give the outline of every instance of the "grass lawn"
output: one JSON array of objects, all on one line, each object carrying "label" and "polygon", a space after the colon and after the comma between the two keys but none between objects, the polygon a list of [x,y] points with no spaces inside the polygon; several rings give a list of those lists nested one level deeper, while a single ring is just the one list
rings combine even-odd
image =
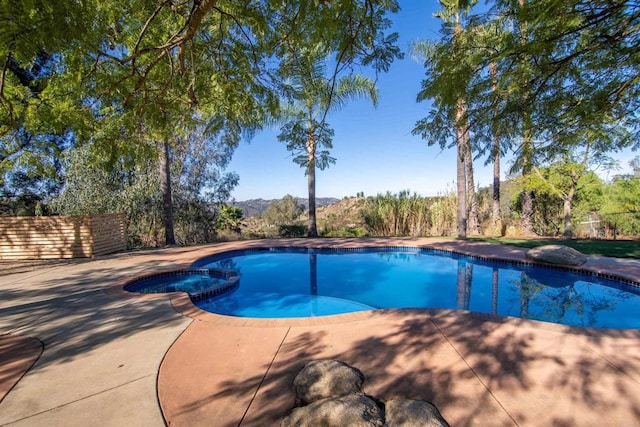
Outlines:
[{"label": "grass lawn", "polygon": [[497,238],[487,237],[477,238],[473,237],[468,240],[472,240],[531,248],[543,245],[556,244],[568,246],[573,248],[585,254],[601,255],[603,256],[627,258],[636,258],[640,259],[640,242],[632,240],[590,240],[542,238],[534,239],[502,238]]}]

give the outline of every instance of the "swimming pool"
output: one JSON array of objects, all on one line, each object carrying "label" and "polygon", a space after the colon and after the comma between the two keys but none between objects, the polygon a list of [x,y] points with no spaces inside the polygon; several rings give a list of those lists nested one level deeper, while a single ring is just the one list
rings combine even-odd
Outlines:
[{"label": "swimming pool", "polygon": [[558,269],[487,261],[465,256],[411,247],[391,247],[363,249],[289,249],[275,248],[227,252],[198,260],[192,265],[193,269],[211,269],[236,272],[239,285],[212,298],[192,298],[197,306],[204,310],[224,315],[259,318],[283,318],[319,316],[386,308],[433,308],[465,310],[544,321],[575,326],[625,329],[640,328],[640,288],[615,281]]}]

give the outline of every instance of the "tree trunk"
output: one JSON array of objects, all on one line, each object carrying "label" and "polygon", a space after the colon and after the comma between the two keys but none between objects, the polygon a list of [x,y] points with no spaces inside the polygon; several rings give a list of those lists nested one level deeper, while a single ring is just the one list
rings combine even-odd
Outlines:
[{"label": "tree trunk", "polygon": [[309,208],[308,212],[309,224],[308,237],[318,237],[316,215],[316,197],[315,193],[316,185],[315,148],[315,141],[313,137],[313,129],[310,128],[307,143],[308,163],[307,167],[308,187]]},{"label": "tree trunk", "polygon": [[[531,116],[528,107],[530,96],[529,87],[524,87],[522,98],[522,103],[525,107],[523,113],[523,128],[522,151],[523,160],[522,165],[522,175],[530,174],[533,166],[532,125]],[[533,220],[533,193],[526,189],[522,194],[521,232],[525,235],[534,235]],[[519,24],[521,43],[525,44],[528,43],[529,33],[526,21]],[[529,71],[530,63],[530,58],[524,58],[522,62],[522,66],[525,70],[525,72]],[[523,8],[525,4],[525,0],[518,0],[519,7]]]},{"label": "tree trunk", "polygon": [[494,231],[498,236],[502,236],[502,220],[501,216],[500,195],[500,161],[499,157],[494,159],[493,168],[493,178],[492,211],[492,224]]},{"label": "tree trunk", "polygon": [[[525,176],[531,174],[533,170],[533,166],[532,127],[530,114],[526,111],[522,113],[523,115],[523,123],[522,150],[522,175]],[[528,236],[535,234],[533,226],[533,192],[525,188],[521,194],[521,231],[523,235]]]},{"label": "tree trunk", "polygon": [[568,198],[563,199],[564,221],[564,236],[570,239],[573,235],[573,230],[571,216],[572,218],[571,209],[571,200]]},{"label": "tree trunk", "polygon": [[[493,182],[492,215],[492,226],[495,234],[502,236],[502,225],[500,199],[500,141],[496,123],[498,112],[498,105],[497,102],[494,106],[493,142]],[[492,80],[492,92],[497,95],[497,71],[495,63],[490,63],[490,72]]]},{"label": "tree trunk", "polygon": [[459,100],[456,110],[456,137],[457,159],[456,163],[457,171],[457,202],[458,206],[457,213],[457,237],[460,239],[466,239],[467,221],[466,196],[466,190],[465,167],[464,163],[465,155],[465,149],[464,145],[465,135],[465,129],[462,125],[466,112],[466,105],[464,100]]},{"label": "tree trunk", "polygon": [[465,125],[466,132],[465,133],[465,166],[466,188],[469,209],[468,220],[468,226],[469,230],[472,235],[477,235],[481,234],[478,211],[478,204],[476,199],[471,147],[468,129],[468,125]]},{"label": "tree trunk", "polygon": [[563,199],[564,223],[564,236],[568,238],[573,237],[572,212],[572,203],[574,198],[577,191],[577,177],[574,175],[572,178],[572,184],[571,188],[569,192]]},{"label": "tree trunk", "polygon": [[521,227],[522,234],[526,236],[531,236],[535,234],[533,227],[533,196],[532,192],[527,190],[523,190],[521,194],[522,200]]},{"label": "tree trunk", "polygon": [[163,197],[163,212],[162,217],[165,230],[165,245],[175,245],[174,224],[170,169],[170,148],[168,142],[165,141],[162,145],[160,152],[159,161],[161,189]]}]

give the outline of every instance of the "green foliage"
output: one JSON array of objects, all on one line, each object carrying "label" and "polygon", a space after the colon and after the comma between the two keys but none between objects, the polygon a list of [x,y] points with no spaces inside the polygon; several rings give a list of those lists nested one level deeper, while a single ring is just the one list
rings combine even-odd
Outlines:
[{"label": "green foliage", "polygon": [[[174,229],[176,244],[183,246],[195,245],[212,242],[217,236],[218,231],[215,227],[216,222],[216,218],[212,209],[209,205],[198,201],[192,198],[181,198],[177,199],[174,205],[175,210],[174,225]],[[150,246],[157,246],[163,242],[162,238],[161,240],[154,242]],[[158,236],[162,236],[162,232],[158,231]],[[162,226],[162,224],[157,225]]]},{"label": "green foliage", "polygon": [[242,208],[230,206],[224,203],[218,210],[216,220],[216,230],[229,230],[234,231],[240,233],[240,221],[243,217],[243,213]]},{"label": "green foliage", "polygon": [[451,236],[456,234],[457,220],[456,216],[457,206],[457,201],[455,193],[449,192],[433,199],[430,209],[431,224],[430,235],[437,236]]},{"label": "green foliage", "polygon": [[291,224],[299,221],[300,217],[304,212],[304,206],[298,203],[298,198],[290,195],[286,195],[280,200],[272,201],[262,215],[262,219],[269,225],[273,226],[277,226]]},{"label": "green foliage", "polygon": [[331,238],[358,238],[367,236],[368,234],[364,228],[358,227],[353,227],[335,228],[327,227],[321,233],[322,237]]},{"label": "green foliage", "polygon": [[132,170],[111,170],[99,165],[95,159],[90,145],[69,151],[65,160],[66,183],[61,193],[50,202],[51,209],[57,213],[67,215],[100,214],[119,212],[125,212],[127,216],[128,230],[128,247],[155,246],[160,238],[161,197],[158,177],[153,162],[140,163]]},{"label": "green foliage", "polygon": [[[602,203],[603,183],[594,172],[586,171],[585,165],[566,161],[564,162],[557,162],[545,168],[536,168],[534,173],[520,177],[514,180],[518,188],[535,193],[534,216],[534,229],[537,234],[554,236],[562,233],[566,234],[567,220],[572,222],[572,231],[591,212],[598,210]],[[520,198],[522,193],[517,193],[515,201],[516,205],[515,210],[520,213]]]},{"label": "green foliage", "polygon": [[[444,22],[441,39],[413,44],[413,54],[424,60],[426,74],[417,101],[432,100],[432,107],[425,117],[416,123],[413,133],[444,149],[452,147],[459,136],[453,131],[462,124],[470,123],[471,143],[477,157],[488,154],[487,162],[512,150],[511,173],[531,173],[536,165],[540,168],[554,164],[560,158],[584,152],[590,163],[607,163],[606,154],[637,144],[640,129],[637,112],[640,106],[640,80],[636,77],[640,59],[637,49],[639,17],[635,2],[623,0],[613,2],[577,0],[558,2],[554,0],[495,1],[487,12],[470,15],[473,2],[441,1],[443,9],[438,15]],[[538,190],[544,192],[535,202],[550,201],[558,195],[549,197],[550,189]],[[468,108],[459,115],[458,105],[463,98]],[[565,163],[578,163],[586,170],[586,162],[574,160]],[[494,140],[499,141],[499,150],[494,149]],[[571,199],[571,194],[563,193],[564,200]],[[559,228],[566,228],[571,224],[566,222]],[[529,217],[528,207],[522,214]]]},{"label": "green foliage", "polygon": [[[108,160],[101,160],[102,152],[91,145],[87,145],[68,151],[65,162],[65,185],[61,193],[51,201],[51,207],[55,212],[63,214],[91,214],[125,212],[128,220],[129,247],[139,247],[158,246],[164,241],[163,206],[157,159],[139,160],[133,167],[121,160],[117,168],[110,165]],[[176,243],[183,245],[211,242],[215,237],[215,217],[213,207],[227,199],[238,180],[237,175],[222,173],[232,151],[225,150],[228,146],[222,141],[201,138],[192,134],[189,138],[177,140],[173,151],[172,174],[173,200],[175,208],[175,225]]]},{"label": "green foliage", "polygon": [[429,201],[415,194],[411,195],[408,191],[403,191],[397,194],[388,193],[368,198],[363,211],[363,217],[368,233],[375,236],[423,236],[428,235],[430,228],[430,220]]},{"label": "green foliage", "polygon": [[[56,91],[55,85],[50,84],[58,70],[59,60],[54,55],[73,47],[74,41],[85,36],[92,21],[90,15],[95,6],[92,2],[64,2],[59,4],[40,0],[27,1],[5,0],[0,3],[0,71],[0,139],[10,136],[13,131],[25,127],[31,132],[37,128],[42,131],[42,123],[47,121],[39,119],[40,115],[52,115],[51,119],[63,112],[69,113],[69,102],[51,95]],[[59,131],[61,122],[53,128]],[[49,125],[54,125],[53,121],[48,121]]]},{"label": "green foliage", "polygon": [[305,225],[301,224],[283,224],[279,226],[279,236],[283,238],[300,238],[305,237],[307,233],[307,229]]},{"label": "green foliage", "polygon": [[603,208],[600,212],[607,225],[617,233],[629,236],[636,236],[640,235],[640,158],[638,156],[630,163],[634,170],[632,174],[626,175],[616,176],[611,184],[605,189],[605,200]]},{"label": "green foliage", "polygon": [[[336,159],[330,156],[329,149],[333,148],[332,141],[334,132],[326,122],[322,125],[314,120],[306,122],[304,117],[298,116],[298,119],[285,123],[280,129],[277,139],[282,142],[286,142],[286,146],[288,151],[292,152],[293,161],[305,169],[307,175],[310,167],[316,168],[322,170],[326,169],[330,164],[334,164]],[[309,144],[313,144],[314,152],[307,152]],[[317,148],[325,148],[327,149],[318,151]]]}]

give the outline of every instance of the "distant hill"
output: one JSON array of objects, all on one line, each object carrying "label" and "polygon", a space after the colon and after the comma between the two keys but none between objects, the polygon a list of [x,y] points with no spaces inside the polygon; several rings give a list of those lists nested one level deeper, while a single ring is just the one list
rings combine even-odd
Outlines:
[{"label": "distant hill", "polygon": [[346,198],[318,208],[317,213],[318,226],[322,228],[341,229],[348,227],[364,227],[362,211],[366,202],[366,198],[351,198]]},{"label": "distant hill", "polygon": [[[243,216],[246,218],[253,216],[259,216],[266,210],[270,203],[277,199],[272,199],[268,200],[262,199],[250,199],[252,200],[240,201],[236,201],[231,203],[232,206],[241,208],[243,211]],[[320,207],[332,204],[337,202],[341,199],[333,198],[316,198],[316,206]],[[303,205],[308,210],[308,199],[304,198],[299,198],[298,203]]]}]

